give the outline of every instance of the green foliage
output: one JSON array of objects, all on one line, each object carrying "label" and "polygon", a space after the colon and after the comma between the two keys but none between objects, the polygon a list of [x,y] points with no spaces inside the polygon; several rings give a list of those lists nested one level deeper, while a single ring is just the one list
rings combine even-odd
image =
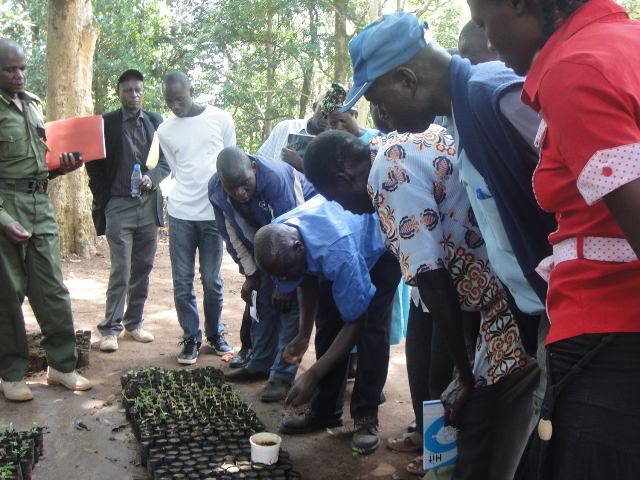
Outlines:
[{"label": "green foliage", "polygon": [[624,0],[618,3],[625,7],[630,17],[636,19],[640,20],[640,0]]},{"label": "green foliage", "polygon": [[419,20],[426,20],[433,31],[434,37],[437,42],[444,47],[457,48],[459,34],[461,29],[470,19],[463,9],[459,2],[450,0],[435,0],[423,17]]},{"label": "green foliage", "polygon": [[139,69],[145,76],[145,110],[162,111],[164,104],[160,87],[160,82],[163,75],[173,69],[184,69],[191,65],[185,65],[179,38],[175,35],[175,21],[168,6],[163,1],[153,0],[99,0],[94,2],[94,13],[100,27],[100,34],[97,41],[94,57],[93,94],[95,113],[104,113],[120,106],[116,93],[117,80],[121,73],[130,68]]},{"label": "green foliage", "polygon": [[[120,107],[115,88],[118,76],[128,68],[136,68],[145,74],[145,109],[169,115],[162,98],[161,78],[172,69],[190,73],[197,101],[218,106],[230,112],[234,118],[239,146],[254,153],[275,124],[284,119],[298,117],[310,115],[313,100],[333,79],[337,37],[336,19],[340,10],[346,11],[346,42],[368,24],[370,0],[92,0],[100,31],[95,50],[92,88],[95,113],[103,113]],[[44,98],[45,90],[46,0],[0,0],[0,30],[2,35],[13,38],[25,47],[29,65],[29,90]],[[432,0],[427,10],[421,17],[429,22],[437,40],[444,46],[456,46],[459,28],[466,20],[460,3],[456,0]],[[404,9],[415,12],[425,4],[418,0],[407,0]],[[388,13],[396,9],[396,1],[382,1],[382,12]],[[347,62],[346,78],[351,78],[351,64]]]},{"label": "green foliage", "polygon": [[46,0],[23,0],[19,1],[9,0],[0,0],[0,36],[11,38],[23,46],[29,69],[28,83],[30,91],[34,93],[44,100],[46,92],[45,73],[46,19]]}]

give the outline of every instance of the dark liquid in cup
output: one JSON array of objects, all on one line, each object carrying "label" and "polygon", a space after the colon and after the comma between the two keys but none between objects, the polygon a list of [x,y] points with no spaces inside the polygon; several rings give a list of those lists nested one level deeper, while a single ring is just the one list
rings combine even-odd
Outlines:
[{"label": "dark liquid in cup", "polygon": [[265,446],[272,446],[276,445],[276,442],[272,441],[262,441],[260,442],[256,442],[255,441],[256,445]]}]

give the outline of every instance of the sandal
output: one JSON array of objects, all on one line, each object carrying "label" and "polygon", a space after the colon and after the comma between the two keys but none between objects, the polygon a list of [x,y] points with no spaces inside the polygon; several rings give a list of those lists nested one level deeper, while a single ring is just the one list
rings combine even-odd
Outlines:
[{"label": "sandal", "polygon": [[423,456],[420,456],[413,459],[406,468],[407,472],[414,475],[421,476],[426,475],[427,471],[423,469]]},{"label": "sandal", "polygon": [[408,425],[407,431],[408,433],[412,433],[416,431],[417,431],[417,427],[416,420],[413,420],[409,426]]},{"label": "sandal", "polygon": [[387,444],[390,449],[401,452],[411,452],[422,451],[423,448],[422,443],[422,436],[416,432],[411,433],[405,433],[398,436],[389,438]]}]

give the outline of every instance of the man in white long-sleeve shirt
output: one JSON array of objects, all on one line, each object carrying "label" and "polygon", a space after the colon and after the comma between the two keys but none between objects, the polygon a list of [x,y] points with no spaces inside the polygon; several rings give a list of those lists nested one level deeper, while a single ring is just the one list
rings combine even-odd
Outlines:
[{"label": "man in white long-sleeve shirt", "polygon": [[217,107],[200,105],[193,102],[194,91],[186,74],[175,71],[164,76],[162,87],[166,104],[174,113],[158,130],[160,144],[177,182],[170,193],[168,204],[170,247],[175,304],[179,322],[183,330],[183,348],[177,360],[182,364],[192,364],[196,362],[202,339],[194,286],[196,249],[199,253],[200,271],[204,293],[205,335],[209,346],[219,355],[233,352],[233,347],[225,340],[220,320],[223,301],[222,278],[220,274],[223,244],[216,223],[213,209],[208,199],[207,182],[216,171],[216,161],[218,154],[224,147],[235,146],[236,139],[233,119],[229,113]]},{"label": "man in white long-sleeve shirt", "polygon": [[275,159],[279,159],[290,165],[298,171],[303,172],[302,159],[297,151],[290,148],[288,142],[289,134],[317,135],[329,129],[328,121],[323,116],[320,107],[320,102],[324,97],[325,91],[315,100],[312,107],[313,115],[307,119],[292,119],[284,120],[277,124],[267,139],[258,150],[258,155],[269,158]]}]

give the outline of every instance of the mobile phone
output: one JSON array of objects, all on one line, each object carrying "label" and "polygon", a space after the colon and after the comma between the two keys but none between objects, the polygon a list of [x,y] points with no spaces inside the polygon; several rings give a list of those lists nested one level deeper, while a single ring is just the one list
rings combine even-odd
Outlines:
[{"label": "mobile phone", "polygon": [[71,153],[76,161],[79,161],[81,156],[81,152],[71,152]]}]

